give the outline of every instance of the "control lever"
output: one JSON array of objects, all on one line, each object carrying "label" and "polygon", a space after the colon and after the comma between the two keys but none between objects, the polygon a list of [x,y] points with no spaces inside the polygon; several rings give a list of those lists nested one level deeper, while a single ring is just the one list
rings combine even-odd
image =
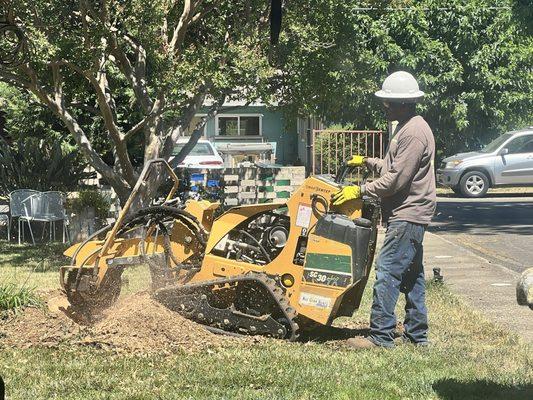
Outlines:
[{"label": "control lever", "polygon": [[[338,170],[336,176],[335,174],[334,182],[339,184],[343,183],[346,176],[347,175],[359,167],[349,166],[345,161],[340,167]],[[358,185],[362,185],[366,184],[367,179],[370,174],[370,172],[367,168],[363,166],[364,170],[364,172],[361,180]]]}]

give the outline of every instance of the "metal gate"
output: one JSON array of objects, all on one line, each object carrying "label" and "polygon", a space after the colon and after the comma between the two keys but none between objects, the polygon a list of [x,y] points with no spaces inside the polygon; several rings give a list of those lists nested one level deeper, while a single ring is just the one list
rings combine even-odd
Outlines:
[{"label": "metal gate", "polygon": [[328,130],[313,130],[312,135],[312,174],[335,174],[345,160],[356,154],[371,157],[377,157],[382,158],[384,154],[385,141],[382,131],[329,130]]}]

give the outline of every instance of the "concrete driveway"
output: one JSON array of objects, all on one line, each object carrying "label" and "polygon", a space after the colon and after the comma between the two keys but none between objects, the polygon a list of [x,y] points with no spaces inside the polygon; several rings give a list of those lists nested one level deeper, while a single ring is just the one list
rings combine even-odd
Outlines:
[{"label": "concrete driveway", "polygon": [[525,197],[519,194],[490,194],[486,198],[478,199],[471,199],[447,196],[438,197],[437,211],[429,230],[486,258],[517,272],[521,272],[528,267],[533,266],[533,197]]}]

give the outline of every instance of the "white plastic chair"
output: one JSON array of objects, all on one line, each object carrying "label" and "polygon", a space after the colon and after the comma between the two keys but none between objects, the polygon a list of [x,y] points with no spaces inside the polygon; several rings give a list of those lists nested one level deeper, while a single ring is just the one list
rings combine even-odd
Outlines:
[{"label": "white plastic chair", "polygon": [[[20,240],[21,236],[21,226],[20,217],[24,215],[25,212],[23,202],[31,196],[40,192],[35,190],[29,189],[19,189],[14,191],[9,194],[9,202],[10,214],[9,227],[13,223],[13,219],[18,218],[18,225],[19,245],[21,242]],[[24,232],[22,229],[22,237],[24,236]],[[30,230],[32,237],[33,239],[33,234]],[[23,224],[22,227],[23,230]]]},{"label": "white plastic chair", "polygon": [[[51,191],[50,192],[36,193],[30,196],[23,201],[24,215],[19,217],[19,225],[25,221],[28,223],[29,228],[33,243],[36,244],[31,226],[31,221],[49,223],[50,236],[50,240],[55,240],[55,224],[58,220],[63,222],[63,244],[68,236],[67,221],[64,206],[65,197],[63,193],[59,192]],[[19,235],[19,244],[20,242],[20,233]]]}]

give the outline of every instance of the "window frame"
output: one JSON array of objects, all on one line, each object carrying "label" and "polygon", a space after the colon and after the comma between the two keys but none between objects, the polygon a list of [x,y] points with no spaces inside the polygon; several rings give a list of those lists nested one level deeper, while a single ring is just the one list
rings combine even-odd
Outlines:
[{"label": "window frame", "polygon": [[[263,135],[262,122],[263,114],[252,113],[230,114],[226,114],[225,113],[216,115],[215,122],[215,137],[225,138],[240,137],[238,138],[245,137],[262,137]],[[240,117],[259,117],[259,135],[245,135],[241,134],[240,123]],[[237,118],[237,136],[223,135],[219,134],[219,117],[232,118]]]},{"label": "window frame", "polygon": [[[509,143],[510,145],[513,141],[521,139],[526,137],[529,138],[523,145],[524,146],[530,142],[532,139],[533,141],[533,134],[523,134],[525,135],[520,135],[512,138],[506,143],[505,144],[502,148],[508,148],[509,150]],[[527,154],[532,153],[528,151],[520,152],[511,152],[509,151],[508,155],[521,154]]]}]

